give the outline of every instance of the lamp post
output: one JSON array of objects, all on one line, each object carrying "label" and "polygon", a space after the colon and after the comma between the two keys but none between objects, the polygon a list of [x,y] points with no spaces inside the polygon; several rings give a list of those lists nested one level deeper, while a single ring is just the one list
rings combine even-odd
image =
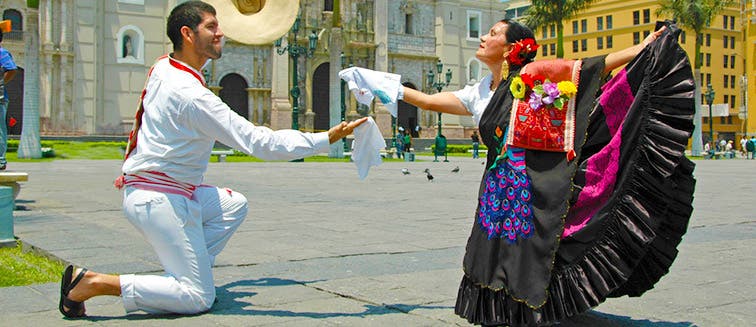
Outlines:
[{"label": "lamp post", "polygon": [[[432,88],[436,89],[439,94],[443,88],[449,85],[452,77],[451,69],[448,69],[445,75],[445,81],[442,80],[443,64],[439,59],[436,64],[436,73],[434,73],[433,69],[430,69],[427,74],[427,85]],[[445,141],[441,144],[443,136],[442,135],[442,113],[438,112],[438,124],[436,140],[436,149],[434,152],[435,157],[434,162],[438,162],[438,158],[439,146],[443,144],[445,158],[444,162],[448,162],[446,155],[446,145]]]},{"label": "lamp post", "polygon": [[709,106],[709,124],[710,132],[709,130],[710,138],[709,142],[712,142],[710,149],[712,149],[715,144],[714,142],[713,135],[713,124],[712,107],[715,96],[715,92],[711,85],[712,84],[708,84],[706,93],[704,95],[706,99]]},{"label": "lamp post", "polygon": [[[346,104],[345,81],[342,79],[340,79],[341,109],[341,120],[342,122],[346,121]],[[343,69],[346,65],[346,58],[345,54],[341,51],[340,58],[340,64],[341,64],[340,68]],[[347,140],[345,136],[342,140],[343,144],[343,149],[344,153],[349,152],[349,148],[347,144]]]},{"label": "lamp post", "polygon": [[287,52],[292,60],[293,67],[292,72],[292,89],[289,91],[292,98],[292,129],[297,130],[299,129],[299,114],[298,99],[300,95],[300,90],[298,84],[298,60],[299,56],[303,55],[307,58],[311,58],[317,45],[318,37],[314,30],[308,37],[308,48],[298,45],[297,40],[298,33],[300,29],[301,17],[298,15],[291,29],[291,35],[293,40],[284,47],[281,47],[282,41],[281,37],[274,42],[278,54],[282,55]]}]

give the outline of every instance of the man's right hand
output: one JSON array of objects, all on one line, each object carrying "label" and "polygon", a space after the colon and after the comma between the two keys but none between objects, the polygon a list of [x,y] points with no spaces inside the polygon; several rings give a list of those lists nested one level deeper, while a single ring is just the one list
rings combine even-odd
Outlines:
[{"label": "man's right hand", "polygon": [[353,130],[360,125],[367,121],[368,117],[364,117],[362,118],[348,123],[344,121],[328,130],[329,142],[332,144],[337,141],[353,133]]}]

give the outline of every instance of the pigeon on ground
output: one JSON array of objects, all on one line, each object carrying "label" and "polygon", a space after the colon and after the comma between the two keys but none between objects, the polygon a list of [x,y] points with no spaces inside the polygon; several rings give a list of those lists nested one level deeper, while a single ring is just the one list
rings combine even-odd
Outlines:
[{"label": "pigeon on ground", "polygon": [[460,170],[459,166],[457,166],[450,172],[454,173],[458,173]]},{"label": "pigeon on ground", "polygon": [[410,171],[406,168],[402,168],[401,170],[402,174],[406,175],[410,174]]},{"label": "pigeon on ground", "polygon": [[432,181],[434,178],[432,174],[430,173],[429,169],[426,168],[424,171],[426,174],[426,178],[427,176],[428,181]]}]

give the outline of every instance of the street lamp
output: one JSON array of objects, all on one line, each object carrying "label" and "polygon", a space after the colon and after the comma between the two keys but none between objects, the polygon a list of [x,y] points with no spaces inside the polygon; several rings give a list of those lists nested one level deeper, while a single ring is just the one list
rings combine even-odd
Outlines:
[{"label": "street lamp", "polygon": [[[342,122],[346,121],[346,104],[345,81],[342,79],[340,79],[341,103],[341,120]],[[344,69],[346,65],[346,58],[345,54],[341,51],[340,58],[340,65],[341,63],[340,69]],[[347,144],[347,140],[345,136],[342,140],[343,144],[343,149],[344,153],[349,152],[349,148]]]},{"label": "street lamp", "polygon": [[713,137],[713,124],[712,107],[715,96],[715,92],[711,85],[712,84],[708,84],[706,93],[704,95],[706,99],[709,106],[709,116],[710,140],[708,141],[712,142],[712,147],[711,145],[710,149],[713,149],[714,144],[715,145]]},{"label": "street lamp", "polygon": [[[427,74],[427,85],[432,88],[435,88],[439,94],[443,87],[449,86],[452,76],[451,68],[445,74],[445,83],[442,79],[443,65],[439,59],[436,64],[436,74],[431,68]],[[435,142],[436,148],[434,152],[435,157],[434,162],[438,162],[438,156],[440,151],[443,151],[445,158],[444,162],[448,162],[446,151],[446,141],[442,134],[442,113],[438,112],[438,125],[437,134]],[[443,146],[443,150],[439,148]]]},{"label": "street lamp", "polygon": [[304,55],[307,58],[311,58],[317,45],[318,37],[314,30],[308,37],[309,40],[307,48],[298,45],[297,40],[298,33],[300,29],[301,17],[298,15],[291,29],[291,35],[293,40],[284,47],[281,47],[282,41],[281,37],[274,42],[278,54],[282,55],[287,52],[291,59],[293,64],[292,75],[292,89],[289,91],[292,98],[292,129],[297,130],[299,129],[299,116],[298,99],[300,95],[300,90],[298,84],[298,59],[300,55]]}]

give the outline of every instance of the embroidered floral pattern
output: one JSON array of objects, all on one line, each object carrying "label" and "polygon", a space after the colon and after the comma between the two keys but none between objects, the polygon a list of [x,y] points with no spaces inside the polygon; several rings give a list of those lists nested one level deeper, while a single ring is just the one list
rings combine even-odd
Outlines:
[{"label": "embroidered floral pattern", "polygon": [[497,126],[495,131],[494,140],[500,145],[496,148],[497,156],[494,162],[487,172],[485,179],[485,189],[479,200],[478,222],[483,231],[487,233],[489,239],[496,238],[504,238],[508,243],[513,244],[519,239],[528,239],[534,232],[530,182],[525,169],[525,150],[506,146],[506,132]]},{"label": "embroidered floral pattern", "polygon": [[512,245],[519,239],[528,239],[534,234],[533,217],[531,202],[531,193],[530,182],[525,169],[525,150],[516,148],[508,148],[505,164],[501,164],[487,172],[485,180],[485,189],[479,201],[478,221],[482,230],[488,234],[488,239],[497,238],[502,238]]},{"label": "embroidered floral pattern", "polygon": [[569,99],[577,93],[577,88],[573,82],[569,81],[563,81],[555,83],[539,75],[522,74],[514,77],[510,86],[510,90],[514,97],[521,100],[527,99],[530,108],[536,110],[542,108],[555,108],[559,110],[563,109]]}]

